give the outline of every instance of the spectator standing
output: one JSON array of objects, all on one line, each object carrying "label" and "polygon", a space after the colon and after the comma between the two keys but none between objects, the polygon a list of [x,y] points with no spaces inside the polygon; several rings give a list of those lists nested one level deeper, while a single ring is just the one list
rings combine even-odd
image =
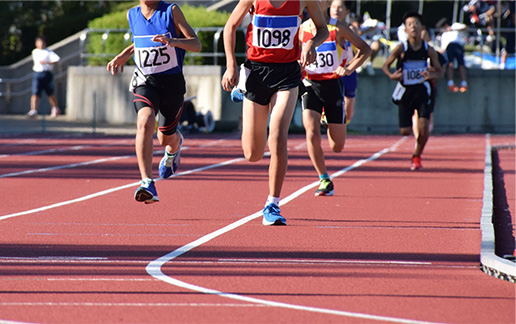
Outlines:
[{"label": "spectator standing", "polygon": [[[436,27],[442,29],[441,42],[441,52],[446,53],[446,57],[448,62],[447,71],[447,86],[450,91],[463,93],[468,90],[467,79],[467,72],[464,60],[464,49],[465,41],[463,32],[467,29],[466,25],[459,23],[450,24],[450,20],[443,18],[437,23]],[[461,79],[460,88],[455,85],[454,78],[454,71],[455,61],[458,66],[460,81]]]},{"label": "spectator standing", "polygon": [[27,114],[28,117],[36,117],[38,113],[38,108],[42,92],[45,91],[52,107],[51,113],[51,117],[55,118],[59,115],[60,111],[58,107],[57,99],[54,93],[54,77],[52,71],[54,66],[59,62],[60,58],[56,53],[46,47],[46,39],[42,36],[36,37],[35,44],[36,48],[32,51],[33,65],[32,93],[30,110]]},{"label": "spectator standing", "polygon": [[503,1],[502,6],[502,27],[508,29],[502,33],[502,34],[505,39],[505,44],[503,44],[501,55],[501,61],[500,68],[505,69],[508,56],[514,56],[515,52],[516,34],[516,29],[515,14],[516,10],[515,6],[516,0],[510,0],[508,1]]}]

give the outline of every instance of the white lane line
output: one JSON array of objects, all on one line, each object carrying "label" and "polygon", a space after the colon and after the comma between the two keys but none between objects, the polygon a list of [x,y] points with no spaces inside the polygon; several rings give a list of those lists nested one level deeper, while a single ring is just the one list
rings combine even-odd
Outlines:
[{"label": "white lane line", "polygon": [[[31,151],[22,153],[0,154],[0,158],[3,158],[15,156],[27,156],[42,155],[52,153],[67,151],[73,151],[80,150],[93,147],[109,147],[121,145],[129,144],[128,140],[116,140],[118,141],[113,141],[107,144],[95,145],[90,144],[86,145],[78,145],[69,147],[65,147],[57,149],[51,149],[35,151]],[[0,144],[0,146],[17,146],[21,143],[10,143],[8,144]],[[62,144],[56,143],[59,145],[65,145],[67,144]],[[133,142],[135,140],[132,140],[129,142]],[[32,145],[37,145],[36,143]]]},{"label": "white lane line", "polygon": [[28,170],[17,172],[0,175],[0,178],[13,177],[22,175],[38,173],[58,170],[79,167],[89,165],[97,164],[107,162],[133,157],[136,155],[125,155],[127,156],[122,156],[107,158],[105,158],[89,161],[77,163],[58,166],[44,168]]},{"label": "white lane line", "polygon": [[[0,306],[70,306],[75,307],[80,306],[103,307],[218,307],[264,307],[264,305],[250,304],[245,304],[237,303],[239,304],[221,303],[111,303],[103,302],[105,303],[97,302],[0,302]],[[8,323],[21,323],[19,322],[5,322]],[[3,324],[2,320],[0,320],[0,324]]]},{"label": "white lane line", "polygon": [[2,158],[14,156],[29,156],[40,155],[59,152],[71,151],[80,150],[82,149],[91,147],[93,145],[79,145],[77,146],[67,147],[56,149],[51,149],[21,153],[7,154],[0,155],[0,158]]},{"label": "white lane line", "polygon": [[414,262],[410,261],[380,260],[333,260],[311,259],[219,259],[218,262],[223,263],[255,263],[262,264],[260,263],[283,264],[360,264],[383,265],[418,265],[416,266],[425,265],[432,265],[432,262]]},{"label": "white lane line", "polygon": [[[391,317],[352,312],[322,308],[292,304],[261,299],[230,293],[220,291],[191,284],[171,277],[163,273],[162,268],[165,264],[193,249],[241,226],[261,216],[263,211],[259,211],[206,235],[167,254],[149,263],[145,270],[153,277],[175,286],[206,294],[215,295],[231,299],[274,307],[337,315],[347,317],[398,323],[423,324],[436,324],[431,322],[422,321]],[[389,148],[384,149],[374,154],[369,158],[357,161],[352,165],[341,170],[333,174],[332,178],[337,177],[366,163],[377,159],[387,153],[395,150],[409,137],[404,137]],[[284,205],[297,198],[304,193],[318,185],[319,180],[298,190],[281,201],[280,204]]]},{"label": "white lane line", "polygon": [[[11,218],[16,217],[33,214],[40,212],[84,201],[98,197],[129,188],[137,186],[140,182],[136,182],[105,190],[95,193],[74,199],[53,204],[29,210],[14,213],[2,216],[0,216],[0,221]],[[187,175],[212,169],[224,166],[243,161],[246,159],[244,158],[236,158],[219,163],[197,168],[195,169],[189,170],[175,174],[171,177],[177,177]],[[158,178],[153,181],[159,181],[164,179]]]}]

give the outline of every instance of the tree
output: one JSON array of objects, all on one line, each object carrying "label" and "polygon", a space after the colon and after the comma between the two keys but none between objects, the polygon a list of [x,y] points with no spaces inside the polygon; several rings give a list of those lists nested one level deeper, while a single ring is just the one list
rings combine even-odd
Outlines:
[{"label": "tree", "polygon": [[112,7],[123,1],[68,1],[58,0],[56,1],[0,1],[0,43],[0,65],[6,65],[11,64],[29,55],[34,47],[34,39],[39,35],[45,35],[48,46],[87,27],[88,21],[109,12]]}]

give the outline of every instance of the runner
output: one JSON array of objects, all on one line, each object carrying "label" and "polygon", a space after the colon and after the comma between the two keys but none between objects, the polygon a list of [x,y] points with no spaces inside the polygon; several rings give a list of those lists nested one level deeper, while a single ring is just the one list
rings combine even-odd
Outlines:
[{"label": "runner", "polygon": [[[416,145],[414,153],[412,157],[411,170],[418,170],[422,169],[422,165],[421,156],[429,137],[429,121],[431,112],[431,108],[429,103],[430,87],[428,80],[441,77],[441,67],[435,50],[422,40],[422,16],[415,12],[407,12],[403,18],[408,40],[399,44],[391,53],[385,62],[382,67],[383,72],[392,80],[399,81],[393,95],[393,100],[399,105],[399,121],[400,133],[405,136],[411,135],[412,129],[412,117],[416,109],[418,113],[418,134],[415,134],[416,141]],[[393,74],[390,70],[390,66],[397,59],[397,69]],[[433,69],[429,71],[427,61],[429,57]]]},{"label": "runner", "polygon": [[131,83],[130,89],[134,94],[134,106],[137,113],[137,131],[135,145],[139,168],[141,175],[141,186],[135,190],[134,200],[148,204],[159,201],[152,174],[153,140],[153,135],[156,123],[156,115],[159,115],[158,139],[161,145],[165,146],[165,153],[159,165],[159,176],[165,179],[173,175],[179,166],[180,162],[180,151],[183,141],[183,137],[177,129],[178,123],[181,115],[186,88],[183,72],[183,62],[186,50],[197,52],[201,51],[201,44],[194,31],[188,23],[178,5],[174,4],[168,4],[163,1],[150,1],[140,0],[140,6],[129,10],[128,15],[129,24],[133,35],[133,43],[107,64],[107,70],[114,75],[123,71],[123,67],[133,53],[136,66]]},{"label": "runner", "polygon": [[[344,93],[346,121],[346,125],[350,123],[354,114],[354,107],[356,95],[357,83],[357,72],[353,71],[350,75],[346,75],[342,77],[342,89]],[[356,15],[351,10],[353,1],[333,0],[330,7],[330,17],[345,23],[352,31],[358,35],[358,32],[352,22],[357,20]],[[348,40],[346,43],[348,47],[348,60],[351,60],[355,54],[355,49],[351,43]],[[327,121],[325,121],[326,125]]]},{"label": "runner", "polygon": [[[279,205],[280,195],[288,164],[287,149],[288,130],[296,104],[301,76],[300,63],[303,68],[316,60],[315,47],[321,44],[328,36],[325,20],[317,2],[307,0],[295,1],[241,0],[234,9],[224,28],[224,41],[227,69],[223,76],[221,83],[224,90],[231,91],[239,82],[239,70],[235,55],[235,38],[236,30],[248,12],[251,13],[251,22],[247,31],[247,59],[245,63],[247,77],[242,117],[242,147],[247,160],[254,162],[262,159],[268,141],[271,157],[269,167],[269,194],[263,212],[263,225],[286,225],[286,220],[280,213]],[[303,13],[305,9],[312,18],[316,29],[315,36],[301,49],[299,42],[298,33]],[[269,126],[269,136],[267,136],[267,126]]]},{"label": "runner", "polygon": [[[303,124],[305,128],[308,151],[312,162],[319,176],[321,186],[315,191],[315,196],[330,196],[334,194],[334,187],[326,168],[323,149],[321,145],[321,126],[320,122],[323,111],[327,122],[327,130],[329,145],[334,152],[341,152],[344,147],[346,136],[346,117],[344,101],[344,95],[342,89],[342,77],[350,75],[370,57],[371,50],[367,43],[349,29],[346,24],[334,18],[328,17],[328,10],[331,4],[331,0],[323,0],[319,3],[328,27],[330,34],[324,43],[316,49],[317,53],[317,61],[305,68],[306,76],[304,81],[307,91],[302,97],[303,113]],[[301,27],[300,38],[304,45],[311,39],[314,29],[313,20],[307,20]],[[347,46],[348,40],[357,50],[357,54],[351,61],[347,62],[348,52],[353,50]]]}]

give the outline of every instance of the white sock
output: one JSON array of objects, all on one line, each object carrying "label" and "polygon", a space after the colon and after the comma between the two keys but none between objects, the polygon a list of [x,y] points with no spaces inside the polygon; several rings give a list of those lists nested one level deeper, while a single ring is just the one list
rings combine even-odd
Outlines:
[{"label": "white sock", "polygon": [[467,82],[466,81],[462,81],[461,84],[461,86],[467,87]]},{"label": "white sock", "polygon": [[449,80],[447,85],[449,86],[453,86],[454,85],[454,81],[453,80]]},{"label": "white sock", "polygon": [[278,197],[273,197],[269,195],[266,202],[265,206],[267,206],[272,203],[276,205],[277,206],[279,206],[280,198]]}]

